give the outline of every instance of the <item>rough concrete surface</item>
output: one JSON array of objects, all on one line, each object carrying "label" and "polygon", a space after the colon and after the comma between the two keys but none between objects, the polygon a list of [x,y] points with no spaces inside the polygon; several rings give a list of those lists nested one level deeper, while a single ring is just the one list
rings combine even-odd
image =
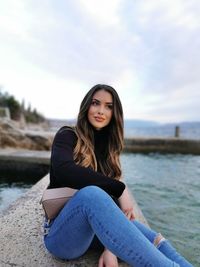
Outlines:
[{"label": "rough concrete surface", "polygon": [[[71,261],[61,261],[51,256],[45,248],[43,244],[42,226],[43,218],[43,213],[42,208],[39,202],[43,191],[46,187],[50,177],[47,175],[36,184],[32,188],[5,211],[0,214],[0,231],[1,235],[0,242],[0,267],[16,266],[25,267],[27,266],[32,267],[44,266],[45,267],[58,267],[67,266],[71,267],[90,266],[97,266],[99,254],[94,251],[90,251],[77,260]],[[145,223],[147,223],[136,203],[133,198],[137,218]],[[120,267],[128,266],[126,263],[120,262]]]},{"label": "rough concrete surface", "polygon": [[164,137],[135,137],[131,138],[125,138],[125,145],[124,150],[125,152],[140,153],[149,153],[153,152],[164,153],[176,153],[187,154],[200,155],[200,139],[196,140],[180,138]]},{"label": "rough concrete surface", "polygon": [[0,160],[2,163],[5,162],[18,162],[23,163],[21,162],[27,163],[44,164],[49,165],[50,161],[50,151],[42,151],[34,150],[16,149],[11,148],[7,149],[0,149]]}]

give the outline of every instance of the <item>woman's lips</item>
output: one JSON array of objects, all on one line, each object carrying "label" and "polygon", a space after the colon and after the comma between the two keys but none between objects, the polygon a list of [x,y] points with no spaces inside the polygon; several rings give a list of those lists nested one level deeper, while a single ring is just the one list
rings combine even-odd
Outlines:
[{"label": "woman's lips", "polygon": [[98,122],[103,122],[105,119],[101,117],[95,117],[95,120]]}]

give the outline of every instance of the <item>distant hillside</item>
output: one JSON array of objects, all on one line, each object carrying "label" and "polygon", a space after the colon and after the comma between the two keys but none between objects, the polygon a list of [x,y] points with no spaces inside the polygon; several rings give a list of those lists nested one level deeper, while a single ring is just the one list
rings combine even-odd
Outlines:
[{"label": "distant hillside", "polygon": [[[200,128],[200,122],[186,122],[168,123],[161,123],[154,121],[148,120],[130,119],[125,119],[124,121],[125,127],[126,129],[133,128],[141,128],[161,126],[161,127],[166,126],[182,126],[186,127],[199,126]],[[76,121],[76,119],[65,119],[67,120],[59,119],[48,119],[48,123],[49,122],[51,127],[56,127],[56,128],[60,127],[64,125],[75,125]]]},{"label": "distant hillside", "polygon": [[125,124],[125,128],[141,127],[148,127],[159,126],[160,124],[160,123],[153,121],[146,120],[132,119],[125,119],[124,124]]},{"label": "distant hillside", "polygon": [[200,128],[200,121],[196,121],[192,122],[182,121],[184,122],[169,123],[164,124],[162,125],[166,125],[170,126],[168,125],[174,126],[179,125],[177,126],[190,127],[196,126],[194,127],[199,126]]},{"label": "distant hillside", "polygon": [[61,119],[48,119],[48,123],[50,128],[51,128],[51,130],[55,131],[61,127],[65,125],[71,126],[75,125],[76,121],[75,119],[65,119],[67,120]]},{"label": "distant hillside", "polygon": [[[142,120],[133,120],[129,119],[124,121],[125,127],[126,128],[142,127],[146,127],[159,126],[160,124],[154,121]],[[48,121],[50,125],[51,128],[58,128],[65,125],[75,125],[76,121],[76,119],[65,119],[67,120],[59,119],[48,119]]]}]

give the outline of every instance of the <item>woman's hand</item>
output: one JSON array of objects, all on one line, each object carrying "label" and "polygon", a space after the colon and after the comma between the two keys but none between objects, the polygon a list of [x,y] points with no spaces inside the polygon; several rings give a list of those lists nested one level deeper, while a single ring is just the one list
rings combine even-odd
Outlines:
[{"label": "woman's hand", "polygon": [[105,249],[103,253],[101,255],[99,259],[98,267],[118,267],[118,262],[117,258],[113,253],[106,249]]},{"label": "woman's hand", "polygon": [[129,220],[131,220],[135,219],[134,210],[133,202],[129,192],[127,188],[128,187],[126,187],[122,194],[118,200],[119,200],[119,204],[121,209]]}]

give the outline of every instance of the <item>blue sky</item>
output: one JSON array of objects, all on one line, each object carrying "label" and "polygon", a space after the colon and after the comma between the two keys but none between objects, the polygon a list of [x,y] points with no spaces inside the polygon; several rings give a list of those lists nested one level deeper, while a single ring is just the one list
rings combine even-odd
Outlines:
[{"label": "blue sky", "polygon": [[80,103],[83,97],[92,86],[98,83],[105,83],[114,86],[118,92],[123,105],[125,118],[152,120],[160,122],[200,121],[200,116],[200,4],[199,0],[109,0],[60,0],[56,1],[52,0],[2,0],[0,4],[0,84],[4,91],[14,95],[21,102],[23,98],[26,104],[30,104],[47,117],[65,119],[76,118]]}]

